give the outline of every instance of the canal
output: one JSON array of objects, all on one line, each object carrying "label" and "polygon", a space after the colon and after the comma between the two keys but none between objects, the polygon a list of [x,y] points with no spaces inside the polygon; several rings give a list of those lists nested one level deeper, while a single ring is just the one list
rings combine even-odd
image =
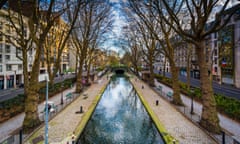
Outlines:
[{"label": "canal", "polygon": [[161,135],[142,104],[136,92],[130,82],[124,77],[117,77],[112,79],[103,94],[96,108],[86,126],[80,136],[77,142],[79,144],[164,144],[164,140],[163,140]]}]

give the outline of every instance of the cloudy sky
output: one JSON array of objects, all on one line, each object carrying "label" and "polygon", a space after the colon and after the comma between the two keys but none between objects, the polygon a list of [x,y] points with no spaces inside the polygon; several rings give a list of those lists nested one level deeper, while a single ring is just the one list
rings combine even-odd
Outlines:
[{"label": "cloudy sky", "polygon": [[112,33],[108,35],[108,39],[109,38],[103,45],[104,49],[109,49],[117,51],[115,52],[123,53],[121,49],[121,45],[120,45],[122,37],[122,27],[126,25],[126,22],[124,20],[124,16],[122,15],[121,8],[121,4],[122,2],[126,2],[126,0],[110,0],[110,2],[113,7],[114,21],[113,26]]}]

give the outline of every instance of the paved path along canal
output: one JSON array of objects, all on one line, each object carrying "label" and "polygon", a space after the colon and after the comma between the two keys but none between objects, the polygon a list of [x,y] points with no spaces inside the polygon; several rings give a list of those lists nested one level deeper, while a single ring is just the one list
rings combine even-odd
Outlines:
[{"label": "paved path along canal", "polygon": [[[86,112],[92,103],[95,98],[100,92],[104,86],[106,86],[108,79],[104,77],[98,82],[100,83],[95,83],[93,84],[82,94],[73,102],[49,122],[49,143],[54,144],[60,144],[58,143],[66,144],[68,141],[70,144],[74,132],[76,127],[78,126],[81,121],[84,114],[76,114],[75,112],[79,111],[81,106],[83,107],[83,111]],[[34,138],[41,136],[44,136],[45,128],[46,127],[42,127],[34,133]],[[28,143],[32,143],[32,140],[25,142]],[[83,98],[85,97],[82,95],[87,95],[87,98]]]},{"label": "paved path along canal", "polygon": [[[148,103],[157,116],[160,121],[164,126],[169,134],[176,138],[180,144],[215,144],[216,142],[214,141],[203,131],[192,123],[187,119],[167,102],[160,97],[147,85],[143,82],[139,80],[136,81],[136,77],[130,79],[136,88],[136,89],[144,98]],[[49,122],[49,142],[52,144],[60,144],[58,143],[66,144],[67,142],[71,143],[71,137],[77,126],[82,121],[83,114],[75,114],[76,111],[79,111],[79,107],[82,106],[85,113],[92,103],[95,98],[100,92],[101,89],[106,85],[108,81],[106,77],[104,77],[101,82],[97,84],[93,84],[89,89],[84,92],[88,94],[88,98],[84,100],[83,95],[79,97],[65,109],[61,112]],[[44,136],[44,126],[34,133],[35,137],[40,135]],[[157,107],[155,104],[155,100],[159,100],[159,104]],[[142,89],[142,85],[144,85],[144,89]]]}]

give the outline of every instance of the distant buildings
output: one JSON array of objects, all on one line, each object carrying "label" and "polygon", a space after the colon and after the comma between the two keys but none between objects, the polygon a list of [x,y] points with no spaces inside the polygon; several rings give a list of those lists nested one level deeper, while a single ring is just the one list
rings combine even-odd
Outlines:
[{"label": "distant buildings", "polygon": [[[235,13],[225,27],[221,30],[208,36],[205,40],[205,51],[206,55],[205,59],[208,64],[209,70],[209,75],[211,72],[213,79],[221,84],[227,84],[232,85],[240,89],[240,6],[237,5],[225,11],[225,15],[229,14],[233,9],[238,8],[237,12]],[[187,62],[187,54],[190,47],[192,47],[192,51],[190,53],[191,57],[189,62],[190,62],[191,77],[198,78],[200,77],[198,62],[195,49],[193,46],[187,43],[176,48],[175,49],[175,56],[176,60],[175,61],[179,68],[180,74],[186,76]],[[154,63],[158,65],[159,60]],[[164,54],[162,57],[164,60]],[[159,69],[159,67],[156,68]]]}]

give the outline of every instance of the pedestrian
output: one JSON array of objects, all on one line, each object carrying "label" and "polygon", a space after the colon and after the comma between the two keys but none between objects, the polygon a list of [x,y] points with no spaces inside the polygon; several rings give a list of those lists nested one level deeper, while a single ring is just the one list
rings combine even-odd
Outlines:
[{"label": "pedestrian", "polygon": [[51,107],[50,103],[49,105],[48,103],[48,113],[50,113]]},{"label": "pedestrian", "polygon": [[75,135],[73,131],[72,138],[72,144],[75,144]]},{"label": "pedestrian", "polygon": [[142,89],[144,89],[144,86],[142,84]]}]

